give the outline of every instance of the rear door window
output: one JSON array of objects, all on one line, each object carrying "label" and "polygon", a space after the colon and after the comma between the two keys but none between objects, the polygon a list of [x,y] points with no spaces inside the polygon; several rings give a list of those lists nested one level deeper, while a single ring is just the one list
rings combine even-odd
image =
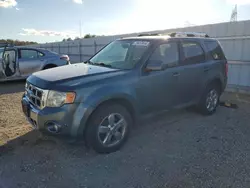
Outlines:
[{"label": "rear door window", "polygon": [[186,64],[194,64],[201,63],[205,61],[205,55],[204,51],[200,45],[201,44],[199,44],[195,42],[189,41],[185,41],[181,43],[182,49],[183,49],[184,61],[183,63]]},{"label": "rear door window", "polygon": [[37,51],[36,50],[32,50],[22,49],[20,51],[20,55],[21,57],[19,58],[24,59],[35,59],[39,57],[37,56],[39,56]]},{"label": "rear door window", "polygon": [[211,55],[214,60],[224,60],[225,58],[224,54],[222,50],[222,49],[217,41],[206,41],[204,42],[207,49]]}]

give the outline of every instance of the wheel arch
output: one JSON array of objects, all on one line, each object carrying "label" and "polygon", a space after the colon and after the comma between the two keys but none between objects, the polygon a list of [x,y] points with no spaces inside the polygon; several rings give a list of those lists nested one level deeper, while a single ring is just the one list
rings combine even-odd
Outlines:
[{"label": "wheel arch", "polygon": [[215,85],[218,86],[220,94],[222,93],[222,91],[223,87],[222,89],[223,85],[221,79],[218,77],[211,79],[206,83],[206,87],[204,88],[206,88],[211,85]]},{"label": "wheel arch", "polygon": [[118,104],[124,107],[128,112],[131,116],[133,121],[133,123],[135,123],[137,119],[137,111],[134,104],[133,103],[130,99],[122,97],[116,97],[112,98],[109,98],[101,101],[94,106],[91,111],[88,112],[88,116],[86,119],[82,119],[81,124],[78,131],[78,135],[84,135],[89,122],[92,116],[96,111],[98,109],[105,105],[112,104]]}]

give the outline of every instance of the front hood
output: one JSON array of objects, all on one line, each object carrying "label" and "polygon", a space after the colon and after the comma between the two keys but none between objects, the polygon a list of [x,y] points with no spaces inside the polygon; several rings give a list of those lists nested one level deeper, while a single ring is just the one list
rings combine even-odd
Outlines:
[{"label": "front hood", "polygon": [[79,64],[73,64],[45,70],[34,73],[33,75],[41,79],[52,82],[65,80],[73,78],[96,74],[105,73],[109,72],[118,71],[118,69],[114,69],[98,66],[91,65],[82,63],[77,63]]},{"label": "front hood", "polygon": [[38,87],[45,89],[49,89],[57,87],[62,86],[61,88],[76,84],[76,83],[89,81],[94,80],[98,77],[98,79],[107,77],[108,75],[110,76],[114,74],[115,75],[119,72],[124,72],[121,70],[117,69],[113,69],[105,67],[97,66],[81,63],[76,63],[78,64],[73,64],[45,70],[34,73],[29,77],[28,77],[27,81],[37,86]]}]

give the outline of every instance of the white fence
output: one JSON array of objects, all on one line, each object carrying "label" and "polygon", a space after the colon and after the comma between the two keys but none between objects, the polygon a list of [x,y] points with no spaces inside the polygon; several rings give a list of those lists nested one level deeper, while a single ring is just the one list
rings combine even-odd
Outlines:
[{"label": "white fence", "polygon": [[[229,61],[229,73],[228,88],[235,89],[243,89],[250,93],[250,26],[250,20],[247,21],[233,22],[207,25],[182,28],[171,29],[158,31],[144,32],[145,33],[167,33],[181,31],[203,32],[207,33],[210,37],[217,38],[220,42],[225,52],[226,57]],[[99,37],[87,39],[83,39],[65,42],[61,42],[44,44],[35,45],[33,46],[49,49],[58,53],[63,54],[68,54],[70,58],[73,63],[85,61],[107,44],[112,41],[116,39],[124,37],[137,36],[139,33],[132,33],[132,34],[109,36]]]}]

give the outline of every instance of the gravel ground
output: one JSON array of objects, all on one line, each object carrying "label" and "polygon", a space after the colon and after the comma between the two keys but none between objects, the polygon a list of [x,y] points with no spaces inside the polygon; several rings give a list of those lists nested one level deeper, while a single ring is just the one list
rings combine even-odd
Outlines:
[{"label": "gravel ground", "polygon": [[230,100],[238,105],[239,109],[232,109],[221,106],[213,116],[205,117],[188,110],[177,110],[165,113],[143,121],[135,128],[125,147],[118,152],[107,155],[99,155],[92,151],[86,149],[82,143],[73,145],[52,137],[45,137],[35,131],[31,131],[20,111],[20,101],[21,93],[10,94],[15,90],[10,90],[9,94],[0,94],[0,129],[6,138],[4,142],[12,140],[0,147],[0,187],[7,188],[25,187],[32,188],[54,187],[67,188],[71,187],[108,188],[145,188],[182,187],[249,187],[250,181],[250,131],[249,127],[250,113],[250,97],[233,94],[227,94],[222,97],[226,100]]},{"label": "gravel ground", "polygon": [[22,81],[18,82],[0,83],[0,146],[6,143],[6,142],[26,133],[31,130],[30,127],[26,121],[21,110],[21,106],[20,103],[24,88],[24,83],[25,82]]}]

